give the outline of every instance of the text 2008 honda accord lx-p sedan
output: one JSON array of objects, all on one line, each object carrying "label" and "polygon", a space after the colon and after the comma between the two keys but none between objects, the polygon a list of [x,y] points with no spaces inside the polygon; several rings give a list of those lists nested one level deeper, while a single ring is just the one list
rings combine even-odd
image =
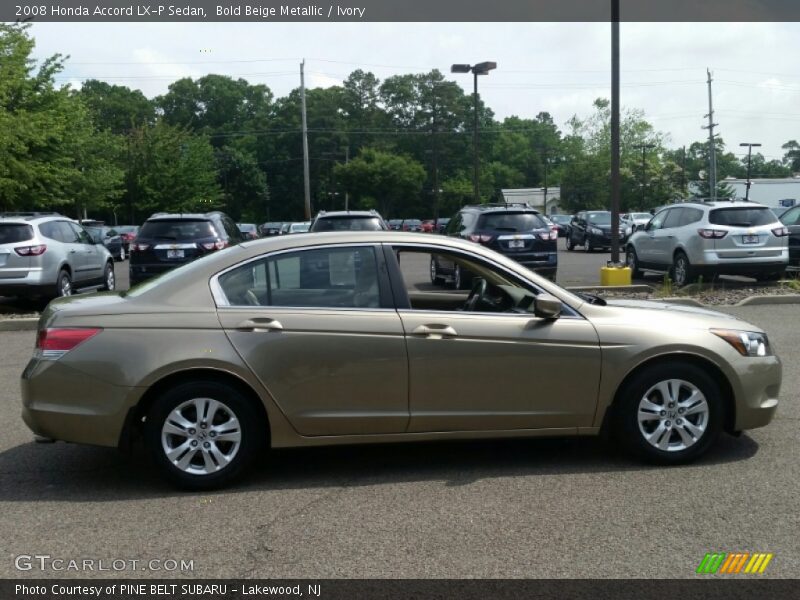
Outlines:
[{"label": "text 2008 honda accord lx-p sedan", "polygon": [[[672,465],[702,456],[722,431],[735,432],[767,425],[776,411],[782,368],[761,328],[716,312],[646,302],[614,301],[569,293],[504,256],[467,241],[402,232],[354,232],[287,236],[243,243],[184,266],[129,291],[68,298],[52,302],[42,316],[34,355],[22,376],[23,419],[38,436],[113,447],[141,436],[161,471],[182,487],[205,488],[222,485],[241,473],[263,448],[464,438],[612,434],[634,453],[648,460]],[[433,259],[451,261],[472,274],[472,291],[438,290],[426,284],[427,267]]]}]

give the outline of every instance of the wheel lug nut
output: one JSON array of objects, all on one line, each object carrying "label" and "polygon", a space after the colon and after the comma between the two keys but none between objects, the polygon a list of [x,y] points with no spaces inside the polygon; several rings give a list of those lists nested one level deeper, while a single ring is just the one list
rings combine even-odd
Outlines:
[{"label": "wheel lug nut", "polygon": [[190,428],[188,431],[189,434],[191,435],[195,435],[196,431],[194,428]]},{"label": "wheel lug nut", "polygon": [[200,424],[201,429],[205,429],[207,426],[205,422],[204,422]]},{"label": "wheel lug nut", "polygon": [[660,417],[661,415],[662,417],[666,416],[666,411],[662,410],[660,413]]},{"label": "wheel lug nut", "polygon": [[674,402],[671,402],[668,404],[669,408],[673,408],[675,406]]},{"label": "wheel lug nut", "polygon": [[678,413],[680,414],[684,414],[685,410],[684,408],[679,408]]},{"label": "wheel lug nut", "polygon": [[683,420],[679,418],[679,419],[676,420],[676,424],[678,425],[682,425]]},{"label": "wheel lug nut", "polygon": [[670,426],[671,428],[671,420],[670,422],[669,420],[665,422],[665,426],[669,428]]},{"label": "wheel lug nut", "polygon": [[192,440],[191,443],[192,446],[195,447],[199,444],[198,443],[196,440]]},{"label": "wheel lug nut", "polygon": [[210,443],[208,442],[204,442],[203,447],[207,449],[210,448]]},{"label": "wheel lug nut", "polygon": [[215,435],[217,435],[215,431],[211,431],[209,434],[210,437],[213,438],[217,436]]}]

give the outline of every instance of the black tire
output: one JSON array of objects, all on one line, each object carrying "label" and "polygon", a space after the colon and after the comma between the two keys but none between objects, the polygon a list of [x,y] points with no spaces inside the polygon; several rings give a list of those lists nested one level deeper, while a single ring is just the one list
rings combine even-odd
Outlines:
[{"label": "black tire", "polygon": [[469,275],[463,274],[460,265],[456,264],[454,268],[453,279],[453,287],[458,290],[466,290],[471,289],[472,285],[471,283],[472,279]]},{"label": "black tire", "polygon": [[632,279],[637,279],[642,277],[642,272],[639,268],[638,256],[633,246],[626,246],[626,264],[631,270],[631,275]]},{"label": "black tire", "polygon": [[[146,416],[144,440],[152,459],[162,474],[173,484],[184,489],[205,490],[217,488],[227,485],[243,474],[263,449],[268,436],[266,424],[252,401],[235,388],[225,383],[212,380],[201,380],[179,384],[160,395]],[[228,463],[219,470],[208,474],[194,474],[181,469],[168,458],[162,440],[162,429],[171,413],[181,405],[197,398],[216,400],[223,403],[228,410],[223,411],[223,417],[229,410],[238,422],[241,436],[239,446]],[[198,443],[194,455],[204,459],[203,451]]]},{"label": "black tire", "polygon": [[67,270],[63,269],[59,271],[56,282],[55,297],[62,297],[71,296],[73,292],[71,276]]},{"label": "black tire", "polygon": [[126,252],[125,247],[126,246],[122,245],[119,252],[118,259],[121,262],[125,260],[126,258]]},{"label": "black tire", "polygon": [[566,240],[566,249],[569,251],[573,251],[575,247],[574,241],[572,237],[571,233],[567,235]]},{"label": "black tire", "polygon": [[114,291],[116,283],[114,267],[113,263],[114,262],[110,261],[106,263],[104,270],[102,290],[105,291]]},{"label": "black tire", "polygon": [[434,285],[443,285],[445,281],[444,278],[439,275],[438,265],[435,258],[431,256],[430,267],[430,273],[431,283]]},{"label": "black tire", "polygon": [[682,287],[695,281],[696,275],[692,266],[688,258],[684,252],[679,251],[675,253],[672,266],[670,270],[670,277],[676,287]]},{"label": "black tire", "polygon": [[584,248],[585,252],[590,253],[594,252],[594,248],[589,238],[585,236],[584,241]]},{"label": "black tire", "polygon": [[[695,460],[708,451],[719,435],[724,419],[724,406],[719,386],[715,380],[703,369],[691,363],[679,362],[655,364],[639,372],[618,393],[617,400],[613,408],[612,419],[617,441],[630,452],[647,461],[665,465],[686,463]],[[704,395],[708,408],[704,430],[692,444],[684,449],[662,450],[648,442],[640,426],[638,418],[640,404],[646,393],[658,383],[670,379],[680,379],[696,387]],[[682,417],[673,414],[675,421],[664,421],[672,426],[671,440],[677,442],[683,438],[678,431],[678,423]],[[670,419],[669,413],[665,418]]]}]

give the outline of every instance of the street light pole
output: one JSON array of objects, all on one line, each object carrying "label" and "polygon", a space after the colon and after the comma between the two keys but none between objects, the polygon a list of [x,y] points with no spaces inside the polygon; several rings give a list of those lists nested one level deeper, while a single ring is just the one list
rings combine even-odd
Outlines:
[{"label": "street light pole", "polygon": [[646,176],[646,151],[655,147],[655,144],[648,144],[644,143],[639,145],[642,151],[642,159],[641,184],[641,203],[640,210],[646,210],[645,198]]},{"label": "street light pole", "polygon": [[746,194],[745,201],[749,201],[749,193],[751,185],[751,161],[752,147],[759,147],[762,145],[759,143],[740,143],[740,147],[748,147],[747,168]]},{"label": "street light pole", "polygon": [[478,131],[479,121],[478,75],[488,75],[490,70],[496,69],[497,65],[495,62],[486,61],[475,65],[463,64],[455,64],[451,65],[451,73],[465,73],[472,72],[474,77],[474,89],[473,87],[474,107],[473,140],[473,193],[475,205],[480,203],[479,182],[479,135]]}]

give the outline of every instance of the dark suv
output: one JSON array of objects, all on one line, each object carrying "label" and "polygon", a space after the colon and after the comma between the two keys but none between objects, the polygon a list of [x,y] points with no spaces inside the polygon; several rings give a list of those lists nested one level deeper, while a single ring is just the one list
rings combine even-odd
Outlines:
[{"label": "dark suv", "polygon": [[371,210],[369,211],[338,211],[332,212],[320,211],[314,219],[309,228],[309,232],[334,231],[371,231],[388,230],[389,228],[385,221],[377,211]]},{"label": "dark suv", "polygon": [[[509,204],[466,205],[448,224],[444,234],[449,236],[464,238],[485,246],[511,258],[530,269],[552,280],[556,279],[558,254],[557,249],[557,232],[551,229],[543,219],[541,213],[526,204]],[[467,289],[471,284],[469,276],[460,272],[459,266],[455,264],[447,264],[440,256],[431,261],[431,279],[433,283],[441,283],[447,278],[451,279],[457,289]]]},{"label": "dark suv", "polygon": [[[566,239],[566,250],[574,250],[575,246],[582,246],[586,252],[592,252],[596,249],[611,249],[611,213],[607,211],[581,211],[575,215],[570,224]],[[626,240],[625,228],[621,223],[618,231],[620,244],[624,244]]]},{"label": "dark suv", "polygon": [[139,230],[136,239],[130,246],[130,257],[129,268],[131,285],[135,284],[198,258],[209,253],[244,241],[244,237],[232,219],[223,213],[217,211],[204,214],[175,214],[159,213],[150,217]]}]

